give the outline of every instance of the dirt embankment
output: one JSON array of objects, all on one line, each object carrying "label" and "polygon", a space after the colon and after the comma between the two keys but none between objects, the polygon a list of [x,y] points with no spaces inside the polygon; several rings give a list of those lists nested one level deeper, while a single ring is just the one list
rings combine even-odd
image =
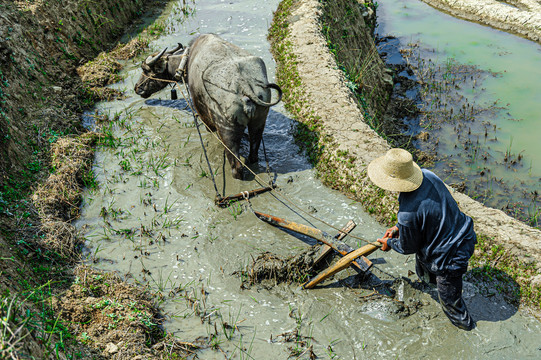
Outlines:
[{"label": "dirt embankment", "polygon": [[[352,12],[354,1],[336,0],[331,8],[315,0],[285,0],[281,4],[270,34],[278,69],[277,74],[290,110],[308,130],[301,125],[300,141],[307,142],[307,147],[322,179],[328,185],[341,190],[361,203],[384,223],[391,224],[396,220],[397,195],[376,189],[367,178],[366,167],[371,160],[384,154],[391,146],[368,125],[367,112],[359,109],[352,95],[351,87],[337,63],[336,57],[330,51],[325,35],[328,29],[321,25],[325,18],[340,19]],[[541,267],[541,231],[530,227],[508,216],[500,210],[488,208],[465,195],[450,189],[462,210],[474,219],[477,234],[486,236],[496,243],[505,247],[506,251],[521,261],[537,268],[537,275]],[[362,17],[357,17],[356,26],[366,29],[366,34],[371,34],[370,28]],[[370,70],[380,74],[385,73],[380,62],[372,61]],[[340,50],[356,52],[356,45],[348,45]],[[371,44],[364,52],[370,55]],[[302,132],[312,131],[309,137]]]},{"label": "dirt embankment", "polygon": [[[19,359],[112,358],[123,359],[162,358],[166,350],[170,357],[183,358],[189,355],[192,344],[179,342],[165,335],[159,324],[161,320],[155,302],[156,296],[123,282],[113,274],[103,274],[88,268],[73,269],[73,264],[79,259],[81,243],[71,222],[78,216],[83,186],[95,186],[91,168],[94,143],[102,141],[102,135],[84,132],[80,119],[81,113],[101,97],[114,95],[92,86],[102,86],[114,80],[118,62],[109,55],[103,55],[84,67],[80,67],[103,50],[110,50],[115,41],[146,11],[147,17],[159,14],[164,4],[160,1],[144,0],[94,1],[58,0],[14,1],[0,0],[0,338],[0,358]],[[119,59],[134,56],[145,43],[139,37],[114,53]],[[102,79],[98,84],[91,81],[98,76]]]},{"label": "dirt embankment", "polygon": [[531,40],[541,43],[541,2],[534,0],[506,0],[502,1],[490,0],[421,0],[435,8],[446,12],[454,16],[471,21],[473,21],[505,31],[523,36]]},{"label": "dirt embankment", "polygon": [[0,139],[0,169],[2,181],[6,181],[6,175],[14,170],[28,171],[28,164],[36,160],[33,153],[36,146],[41,146],[52,136],[77,131],[81,128],[76,114],[92,100],[80,81],[74,76],[76,67],[89,60],[106,48],[124,32],[126,27],[136,15],[140,15],[144,4],[151,1],[135,0],[124,0],[112,2],[100,1],[12,1],[0,0],[0,35],[0,128],[2,135]]}]

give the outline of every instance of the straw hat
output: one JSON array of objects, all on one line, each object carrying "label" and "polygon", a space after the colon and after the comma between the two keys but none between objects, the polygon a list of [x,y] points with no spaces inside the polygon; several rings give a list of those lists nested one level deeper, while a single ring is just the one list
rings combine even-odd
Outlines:
[{"label": "straw hat", "polygon": [[423,175],[419,166],[414,162],[411,154],[404,149],[394,148],[387,151],[385,155],[375,159],[369,164],[367,169],[368,175],[372,182],[379,187],[389,191],[410,192],[416,190],[421,184],[423,179]]}]

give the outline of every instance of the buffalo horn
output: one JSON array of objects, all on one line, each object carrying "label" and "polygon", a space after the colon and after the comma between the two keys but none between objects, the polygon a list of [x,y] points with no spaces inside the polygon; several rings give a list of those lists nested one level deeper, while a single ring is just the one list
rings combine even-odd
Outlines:
[{"label": "buffalo horn", "polygon": [[184,49],[183,45],[180,43],[178,43],[178,44],[173,50],[169,51],[167,51],[167,54],[173,54],[179,50],[180,50]]},{"label": "buffalo horn", "polygon": [[164,48],[156,57],[150,59],[150,60],[148,59],[145,61],[146,65],[151,66],[158,60],[163,56],[167,49],[168,48]]}]

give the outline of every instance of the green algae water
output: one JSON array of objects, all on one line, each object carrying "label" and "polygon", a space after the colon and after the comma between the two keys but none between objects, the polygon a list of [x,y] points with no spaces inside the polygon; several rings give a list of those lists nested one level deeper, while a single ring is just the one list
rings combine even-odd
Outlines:
[{"label": "green algae water", "polygon": [[[432,61],[420,71],[428,72],[430,66],[439,68],[441,73],[440,80],[448,76],[460,77],[463,70],[468,67],[468,76],[452,90],[457,95],[447,101],[448,109],[454,106],[454,120],[441,124],[435,130],[430,122],[417,130],[432,132],[432,151],[437,153],[439,160],[432,168],[449,183],[462,183],[466,193],[492,207],[498,208],[535,226],[539,226],[540,217],[541,167],[541,86],[539,80],[541,73],[541,46],[535,42],[481,25],[457,19],[440,12],[421,2],[412,0],[400,1],[388,0],[379,3],[377,32],[381,36],[396,36],[400,44],[393,43],[398,49],[406,49],[414,43],[421,59]],[[434,105],[423,103],[423,110],[434,111]],[[424,151],[430,146],[419,140],[417,146]],[[451,64],[455,73],[447,71]],[[463,112],[469,116],[458,117]]]},{"label": "green algae water", "polygon": [[[312,290],[301,290],[296,283],[243,286],[242,272],[262,253],[270,252],[284,258],[308,249],[311,241],[293,236],[258,220],[244,201],[222,210],[214,205],[214,189],[189,108],[180,93],[178,100],[171,100],[167,88],[145,100],[133,93],[133,86],[141,74],[139,66],[144,56],[124,68],[124,80],[112,87],[125,90],[128,98],[99,104],[95,110],[114,119],[105,127],[119,139],[97,152],[93,170],[100,188],[86,192],[78,227],[87,239],[87,261],[101,269],[118,272],[127,279],[149,286],[165,313],[164,329],[187,342],[201,341],[203,348],[196,353],[199,359],[309,359],[312,352],[320,359],[425,358],[453,359],[534,358],[539,355],[540,322],[507,303],[498,292],[487,296],[484,284],[465,282],[464,297],[479,327],[471,332],[464,332],[451,325],[440,309],[435,292],[417,287],[413,258],[392,253],[374,253],[369,257],[374,263],[370,279],[362,279],[349,268]],[[358,226],[344,241],[354,248],[382,235],[385,230],[356,203],[337,192],[323,186],[293,140],[295,122],[280,105],[271,109],[263,136],[271,169],[275,172],[280,193],[303,209],[337,227],[342,227],[351,218]],[[186,19],[179,10],[183,2],[173,2],[166,15],[166,30],[162,37],[151,44],[152,51],[181,42],[185,44],[198,32],[213,32],[263,58],[269,71],[269,82],[274,80],[274,65],[265,36],[278,1],[261,2],[252,0],[234,2],[198,1],[192,15]],[[219,191],[231,194],[260,187],[255,181],[233,180],[221,146],[210,133],[202,133]],[[329,227],[294,209],[267,193],[251,199],[253,209],[333,232]],[[264,155],[261,150],[257,173],[266,180]]]}]

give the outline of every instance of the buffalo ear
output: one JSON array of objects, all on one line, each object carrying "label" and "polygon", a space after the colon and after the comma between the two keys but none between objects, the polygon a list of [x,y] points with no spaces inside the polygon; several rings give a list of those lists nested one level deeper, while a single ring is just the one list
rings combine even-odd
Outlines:
[{"label": "buffalo ear", "polygon": [[152,70],[144,61],[141,65],[141,68],[146,72],[151,72]]},{"label": "buffalo ear", "polygon": [[152,66],[153,70],[156,74],[162,74],[166,72],[167,70],[167,58],[161,58]]}]

